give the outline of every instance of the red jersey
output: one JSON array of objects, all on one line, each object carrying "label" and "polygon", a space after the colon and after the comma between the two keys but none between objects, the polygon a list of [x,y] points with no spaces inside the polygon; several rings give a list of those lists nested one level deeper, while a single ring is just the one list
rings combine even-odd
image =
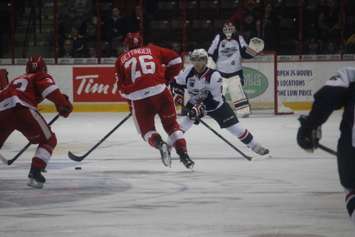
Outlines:
[{"label": "red jersey", "polygon": [[22,75],[16,78],[9,83],[4,89],[0,91],[0,111],[6,110],[14,107],[18,105],[21,105],[29,108],[36,109],[38,104],[42,102],[45,98],[53,92],[59,90],[55,83],[53,79],[49,74],[42,72],[32,73]]},{"label": "red jersey", "polygon": [[182,59],[175,51],[154,45],[147,45],[149,46],[133,49],[120,55],[115,64],[118,77],[118,86],[122,96],[130,100],[138,100],[153,96],[161,93],[166,89],[166,84],[177,75],[182,68]]}]

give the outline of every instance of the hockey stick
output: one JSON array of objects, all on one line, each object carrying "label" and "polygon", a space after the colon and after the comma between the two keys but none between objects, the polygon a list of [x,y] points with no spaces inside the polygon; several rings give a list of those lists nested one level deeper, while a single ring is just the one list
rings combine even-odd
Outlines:
[{"label": "hockey stick", "polygon": [[94,150],[103,142],[118,128],[130,118],[132,114],[130,113],[122,120],[121,120],[119,124],[118,124],[107,134],[97,143],[88,151],[83,155],[82,156],[78,156],[74,154],[70,151],[68,152],[68,156],[71,160],[79,162],[86,158],[90,153]]},{"label": "hockey stick", "polygon": [[329,148],[326,146],[318,143],[318,148],[319,148],[324,151],[336,156],[337,156],[337,152],[334,150],[330,148]]},{"label": "hockey stick", "polygon": [[240,154],[246,159],[250,161],[252,160],[252,157],[247,155],[247,154],[244,153],[236,147],[225,138],[216,131],[205,122],[204,121],[200,119],[199,122],[200,122],[211,131],[225,142],[236,151]]},{"label": "hockey stick", "polygon": [[[7,164],[9,166],[13,163],[27,150],[30,145],[32,145],[32,144],[30,141],[26,146],[22,148],[18,154],[16,156],[9,160],[7,160],[1,155],[0,154],[0,159],[1,159],[3,163]],[[48,124],[48,126],[52,125],[60,116],[58,113]]]}]

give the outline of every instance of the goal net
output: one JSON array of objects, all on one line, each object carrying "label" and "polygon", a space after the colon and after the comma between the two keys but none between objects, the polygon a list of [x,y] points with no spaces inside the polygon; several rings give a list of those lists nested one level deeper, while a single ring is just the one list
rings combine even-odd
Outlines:
[{"label": "goal net", "polygon": [[243,72],[245,80],[244,90],[248,97],[251,105],[252,111],[257,111],[261,110],[268,111],[273,111],[274,114],[291,114],[294,112],[290,108],[287,100],[287,96],[285,92],[282,88],[282,82],[278,81],[277,71],[278,73],[277,64],[277,54],[269,52],[249,60],[243,60],[242,64],[243,66]]}]

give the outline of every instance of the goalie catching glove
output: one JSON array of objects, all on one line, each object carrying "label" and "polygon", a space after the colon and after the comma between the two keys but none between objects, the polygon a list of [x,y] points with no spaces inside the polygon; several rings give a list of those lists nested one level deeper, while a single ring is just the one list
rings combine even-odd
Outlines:
[{"label": "goalie catching glove", "polygon": [[199,124],[199,120],[206,114],[205,109],[205,105],[202,103],[198,103],[193,106],[188,113],[188,115],[189,119],[194,121],[194,124]]},{"label": "goalie catching glove", "polygon": [[298,120],[300,121],[301,125],[302,126],[298,129],[297,138],[297,142],[299,146],[308,152],[313,152],[318,146],[319,141],[321,138],[321,128],[319,127],[315,128],[311,128],[306,125],[308,116],[304,115],[301,115]]},{"label": "goalie catching glove", "polygon": [[264,41],[262,39],[255,37],[251,39],[250,38],[249,47],[249,48],[253,49],[256,53],[258,53],[262,51],[263,51],[264,47]]}]

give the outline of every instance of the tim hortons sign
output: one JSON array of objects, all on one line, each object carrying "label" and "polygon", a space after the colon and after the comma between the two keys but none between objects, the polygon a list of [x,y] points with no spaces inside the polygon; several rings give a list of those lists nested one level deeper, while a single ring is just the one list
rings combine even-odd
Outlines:
[{"label": "tim hortons sign", "polygon": [[115,73],[115,69],[112,67],[73,67],[73,97],[75,102],[106,102],[123,101],[121,96],[119,94],[117,86],[117,77]]}]

